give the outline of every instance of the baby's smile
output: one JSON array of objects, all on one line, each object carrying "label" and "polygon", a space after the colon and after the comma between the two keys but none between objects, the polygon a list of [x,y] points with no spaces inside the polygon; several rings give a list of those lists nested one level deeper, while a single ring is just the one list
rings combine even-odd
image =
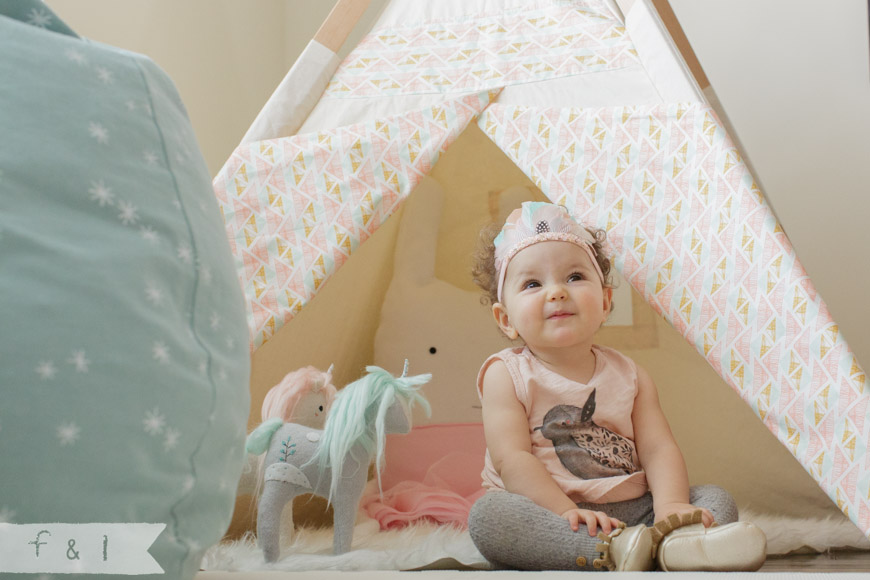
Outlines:
[{"label": "baby's smile", "polygon": [[574,315],[572,314],[574,313],[559,311],[556,312],[548,316],[548,319],[559,319],[566,318]]}]

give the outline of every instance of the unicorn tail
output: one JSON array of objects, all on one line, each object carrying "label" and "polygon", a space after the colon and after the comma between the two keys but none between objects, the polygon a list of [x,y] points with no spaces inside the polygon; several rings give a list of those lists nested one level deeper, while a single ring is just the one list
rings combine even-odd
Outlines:
[{"label": "unicorn tail", "polygon": [[273,418],[263,422],[249,434],[246,440],[245,450],[249,453],[255,455],[260,455],[264,453],[268,450],[269,444],[273,435],[284,423],[281,418]]}]

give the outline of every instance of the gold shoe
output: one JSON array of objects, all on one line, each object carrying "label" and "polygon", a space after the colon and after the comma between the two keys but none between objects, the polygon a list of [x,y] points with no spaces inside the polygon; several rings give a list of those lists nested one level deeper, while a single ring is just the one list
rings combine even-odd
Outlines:
[{"label": "gold shoe", "polygon": [[597,538],[602,541],[597,545],[596,550],[601,553],[601,558],[594,560],[592,565],[596,568],[606,568],[611,571],[645,571],[652,570],[654,566],[652,537],[649,528],[644,525],[639,525],[628,528],[623,524],[608,535],[600,531]]},{"label": "gold shoe", "polygon": [[655,555],[659,568],[664,571],[756,571],[763,565],[766,557],[766,537],[760,528],[748,522],[737,522],[721,526],[706,528],[700,522],[700,511],[696,511],[690,518],[673,516],[656,524],[652,533],[655,546]]}]

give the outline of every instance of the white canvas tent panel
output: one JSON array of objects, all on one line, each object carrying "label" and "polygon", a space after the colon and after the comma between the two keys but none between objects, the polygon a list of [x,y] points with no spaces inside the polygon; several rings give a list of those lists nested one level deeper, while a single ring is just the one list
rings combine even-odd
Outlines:
[{"label": "white canvas tent panel", "polygon": [[[539,3],[514,10],[488,2],[447,2],[435,4],[435,20],[419,2],[392,2],[367,40],[346,60],[301,128],[304,135],[241,146],[215,181],[253,310],[270,289],[281,289],[288,299],[281,309],[269,304],[271,316],[251,323],[257,345],[306,304],[347,257],[393,211],[431,169],[440,154],[475,119],[545,194],[612,232],[618,243],[616,261],[638,291],[672,322],[766,423],[845,513],[867,533],[870,527],[866,377],[850,352],[714,114],[707,107],[647,2],[634,2],[623,25],[620,13],[609,3]],[[357,212],[349,221],[366,227],[355,228],[322,219],[331,192],[336,211]],[[289,242],[270,223],[295,225],[298,254],[288,253]],[[348,168],[347,179],[324,179],[301,194],[298,187],[310,175],[339,177]],[[293,268],[310,279],[298,283],[307,292],[286,293]],[[316,251],[309,241],[318,230],[333,242]],[[568,150],[573,142],[601,155],[591,160]],[[389,251],[375,261],[382,278],[389,278]],[[395,230],[387,221],[382,244],[388,247]],[[369,165],[376,171],[360,180],[359,168]],[[424,49],[409,40],[423,36],[430,45]],[[543,46],[556,47],[555,52],[522,51]],[[280,264],[294,256],[303,266]],[[266,254],[246,252],[260,243]],[[569,53],[557,50],[568,36]],[[563,165],[576,177],[565,182]],[[373,322],[370,309],[361,308],[362,316]],[[462,46],[463,35],[474,35],[474,41]],[[375,300],[382,290],[372,290],[366,300]],[[297,316],[301,321],[316,301]]]},{"label": "white canvas tent panel", "polygon": [[[700,92],[680,59],[674,59],[672,45],[645,3],[637,2],[624,23],[616,6],[606,2],[588,2],[588,17],[580,17],[570,3],[535,2],[531,3],[509,3],[503,8],[489,2],[460,2],[454,0],[438,4],[434,10],[429,3],[390,2],[374,28],[389,30],[391,35],[358,47],[346,60],[298,131],[309,132],[371,120],[424,108],[473,91],[501,90],[496,102],[504,104],[544,103],[556,107],[589,107],[676,102],[704,101]],[[524,54],[529,43],[540,49],[553,42],[556,34],[569,39],[555,54]],[[387,58],[397,63],[392,72],[365,65],[372,60],[382,58],[385,47],[397,47]],[[435,22],[440,30],[429,35],[413,28],[415,22]],[[481,14],[500,14],[500,20],[486,23]],[[433,61],[420,50],[443,54]],[[505,26],[501,32],[487,31],[486,26]],[[421,38],[429,40],[428,45],[418,48]],[[413,29],[404,37],[395,31]],[[526,25],[533,18],[538,28]]]}]

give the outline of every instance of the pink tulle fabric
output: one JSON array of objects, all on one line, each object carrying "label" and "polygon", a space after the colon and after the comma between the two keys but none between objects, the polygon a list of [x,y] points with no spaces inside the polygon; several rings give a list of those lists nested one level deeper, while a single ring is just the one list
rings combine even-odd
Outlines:
[{"label": "pink tulle fabric", "polygon": [[480,485],[485,453],[485,442],[482,424],[444,424],[415,427],[408,435],[388,435],[385,453],[386,464],[382,477],[383,497],[376,490],[362,498],[360,508],[380,523],[381,529],[396,529],[421,520],[465,528],[471,505],[486,492]]}]

